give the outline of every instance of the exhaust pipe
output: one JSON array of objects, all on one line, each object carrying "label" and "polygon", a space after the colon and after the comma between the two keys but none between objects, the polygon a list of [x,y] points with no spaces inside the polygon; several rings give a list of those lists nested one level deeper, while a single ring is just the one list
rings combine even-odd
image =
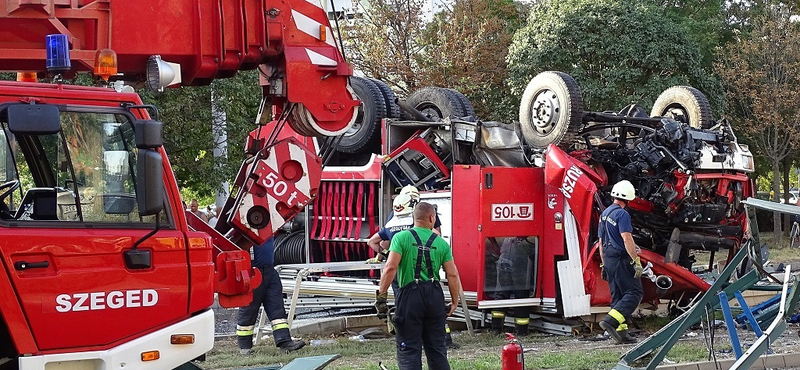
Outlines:
[{"label": "exhaust pipe", "polygon": [[673,284],[671,277],[666,275],[660,275],[655,279],[656,291],[658,297],[662,297],[666,294],[668,290],[672,288]]}]

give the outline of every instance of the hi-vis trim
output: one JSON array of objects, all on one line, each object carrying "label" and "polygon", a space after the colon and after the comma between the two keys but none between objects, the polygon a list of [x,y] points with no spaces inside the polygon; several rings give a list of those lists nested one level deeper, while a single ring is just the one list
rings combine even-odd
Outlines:
[{"label": "hi-vis trim", "polygon": [[[300,13],[293,9],[292,12],[292,16],[295,22],[296,27],[301,31],[319,40],[320,40],[320,26],[324,26],[322,24],[307,16]],[[336,47],[333,37],[326,37],[326,43],[331,46]],[[329,26],[325,26],[325,30],[328,35],[333,35]]]},{"label": "hi-vis trim", "polygon": [[136,290],[101,292],[78,293],[70,294],[60,294],[55,299],[55,311],[63,313],[70,312],[89,311],[111,309],[143,307],[148,307],[155,306],[158,302],[159,298],[158,291],[153,289],[144,289],[142,290]]},{"label": "hi-vis trim", "polygon": [[337,65],[336,61],[327,57],[323,55],[306,48],[305,50],[312,64],[316,65],[335,66]]}]

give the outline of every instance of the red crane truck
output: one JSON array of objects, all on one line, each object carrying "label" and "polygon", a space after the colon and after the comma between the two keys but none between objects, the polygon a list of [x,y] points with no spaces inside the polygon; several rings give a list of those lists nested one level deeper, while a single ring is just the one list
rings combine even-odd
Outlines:
[{"label": "red crane truck", "polygon": [[[233,194],[216,231],[184,212],[175,178],[161,143],[161,125],[154,107],[147,107],[125,84],[146,83],[158,88],[173,84],[201,85],[244,69],[260,69],[265,102],[271,103],[276,120],[304,136],[338,135],[349,128],[356,117],[359,103],[347,82],[352,71],[338,50],[326,14],[318,1],[137,1],[9,0],[0,12],[0,70],[35,72],[42,79],[54,78],[54,83],[0,82],[1,165],[0,246],[2,273],[0,284],[0,369],[171,369],[199,357],[213,347],[214,333],[212,306],[216,292],[223,306],[246,305],[261,276],[250,265],[248,247],[262,242],[313,198],[319,185],[320,159],[296,139],[265,140],[243,167]],[[91,71],[106,80],[118,81],[117,88],[69,86],[59,82],[60,76]]]}]

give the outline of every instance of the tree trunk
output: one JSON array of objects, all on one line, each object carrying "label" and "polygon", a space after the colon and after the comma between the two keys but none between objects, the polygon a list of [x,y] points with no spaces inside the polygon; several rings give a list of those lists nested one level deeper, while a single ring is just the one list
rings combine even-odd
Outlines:
[{"label": "tree trunk", "polygon": [[[780,161],[776,159],[773,159],[772,167],[773,173],[772,189],[774,196],[773,200],[776,202],[779,202],[781,192],[780,191]],[[777,212],[773,212],[773,216],[774,234],[777,238],[776,245],[782,245],[783,241],[783,235],[781,225],[781,213]]]},{"label": "tree trunk", "polygon": [[[783,186],[782,199],[784,199],[784,204],[790,204],[789,201],[790,194],[789,193],[790,186],[789,185],[789,174],[792,160],[791,162],[790,156],[786,156],[783,160],[782,171],[782,184]],[[790,214],[782,214],[783,228],[783,235],[788,237],[791,225],[790,218]]]}]

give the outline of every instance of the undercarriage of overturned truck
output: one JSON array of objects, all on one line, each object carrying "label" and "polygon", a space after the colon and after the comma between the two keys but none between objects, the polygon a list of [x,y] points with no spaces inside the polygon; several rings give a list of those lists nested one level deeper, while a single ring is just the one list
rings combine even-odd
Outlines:
[{"label": "undercarriage of overturned truck", "polygon": [[[582,160],[606,176],[606,186],[621,180],[630,180],[637,190],[637,199],[629,204],[629,209],[635,229],[633,234],[636,244],[665,256],[667,262],[675,262],[690,270],[695,260],[689,252],[694,249],[713,251],[735,248],[742,237],[746,218],[742,201],[751,191],[747,173],[753,171],[753,159],[746,147],[739,145],[728,123],[724,120],[711,129],[699,129],[674,119],[638,117],[642,111],[639,107],[629,106],[616,115],[587,113],[583,119],[589,123],[580,131],[580,137],[584,139],[583,145],[573,145],[584,148],[572,151],[571,155]],[[610,203],[607,186],[599,189],[606,203]]]},{"label": "undercarriage of overturned truck", "polygon": [[[695,257],[702,250],[710,259],[704,270],[711,271],[715,257],[726,259],[741,246],[749,223],[741,201],[754,193],[748,174],[753,171],[753,159],[747,147],[739,142],[726,120],[714,121],[706,96],[692,87],[678,86],[664,90],[649,113],[635,104],[613,112],[585,111],[579,85],[567,73],[542,72],[531,80],[522,97],[518,123],[485,122],[475,117],[470,101],[453,89],[424,87],[400,101],[378,80],[355,78],[351,82],[363,105],[353,129],[344,135],[342,153],[324,170],[320,194],[306,213],[306,258],[298,251],[292,263],[325,263],[372,258],[374,254],[364,243],[387,219],[396,190],[411,184],[419,190],[422,199],[437,204],[444,238],[451,243],[457,268],[471,272],[460,277],[469,302],[481,308],[534,306],[533,311],[572,317],[589,314],[591,306],[607,306],[611,300],[608,284],[600,278],[600,259],[597,242],[597,221],[601,212],[611,204],[610,187],[622,179],[633,182],[637,197],[629,203],[635,243],[642,249],[640,256],[646,267],[643,302],[655,303],[668,298],[683,306],[711,285],[696,274]],[[285,244],[278,235],[278,250]],[[353,194],[340,196],[342,188]]]}]

